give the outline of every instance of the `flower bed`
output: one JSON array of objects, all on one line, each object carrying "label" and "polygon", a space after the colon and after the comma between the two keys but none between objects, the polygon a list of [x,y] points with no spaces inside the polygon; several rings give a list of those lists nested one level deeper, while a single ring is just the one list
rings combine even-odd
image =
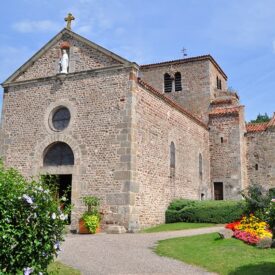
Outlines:
[{"label": "flower bed", "polygon": [[266,239],[266,238],[270,239],[272,238],[272,234],[267,223],[260,220],[252,214],[250,214],[249,217],[244,216],[240,221],[236,221],[232,223],[227,224],[225,227],[234,231],[233,235],[234,237],[243,241],[249,244],[254,245],[258,244],[262,239]]}]

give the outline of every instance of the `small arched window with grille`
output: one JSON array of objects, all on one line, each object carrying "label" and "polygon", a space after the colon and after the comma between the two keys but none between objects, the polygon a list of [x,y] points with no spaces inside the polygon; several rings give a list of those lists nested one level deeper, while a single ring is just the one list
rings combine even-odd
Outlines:
[{"label": "small arched window with grille", "polygon": [[201,181],[203,177],[203,163],[202,156],[203,155],[199,154],[199,177]]},{"label": "small arched window with grille", "polygon": [[172,92],[172,86],[173,80],[169,74],[167,73],[165,73],[164,76],[164,92]]},{"label": "small arched window with grille", "polygon": [[182,89],[182,85],[181,74],[180,72],[176,72],[175,75],[175,91],[181,91]]},{"label": "small arched window with grille", "polygon": [[44,166],[53,166],[70,165],[74,165],[74,155],[72,150],[69,145],[63,142],[56,142],[47,147],[45,151],[43,163]]}]

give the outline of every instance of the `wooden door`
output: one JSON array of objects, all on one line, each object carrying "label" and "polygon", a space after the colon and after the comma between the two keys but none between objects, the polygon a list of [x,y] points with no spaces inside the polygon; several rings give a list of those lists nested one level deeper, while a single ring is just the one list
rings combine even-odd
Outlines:
[{"label": "wooden door", "polygon": [[223,183],[221,182],[214,182],[214,199],[217,200],[223,200]]}]

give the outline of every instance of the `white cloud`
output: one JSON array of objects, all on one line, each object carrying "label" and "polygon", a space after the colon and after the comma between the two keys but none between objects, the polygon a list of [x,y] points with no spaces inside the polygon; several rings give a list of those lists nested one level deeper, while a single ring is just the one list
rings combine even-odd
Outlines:
[{"label": "white cloud", "polygon": [[12,25],[13,29],[19,32],[24,33],[39,32],[58,31],[61,27],[59,26],[61,25],[49,20],[32,21],[30,20],[27,20],[23,21],[17,22]]}]

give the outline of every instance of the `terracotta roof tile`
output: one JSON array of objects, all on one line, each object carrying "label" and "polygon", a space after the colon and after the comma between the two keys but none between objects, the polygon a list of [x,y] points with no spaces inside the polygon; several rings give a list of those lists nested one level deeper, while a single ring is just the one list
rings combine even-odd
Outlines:
[{"label": "terracotta roof tile", "polygon": [[189,112],[185,110],[182,106],[178,104],[174,101],[166,96],[162,93],[157,90],[144,81],[139,78],[138,79],[138,83],[144,88],[148,90],[158,97],[160,98],[170,105],[194,121],[198,124],[206,129],[209,127],[198,118]]},{"label": "terracotta roof tile", "polygon": [[217,69],[223,76],[225,79],[226,80],[227,80],[227,76],[215,60],[211,55],[204,55],[200,56],[192,57],[182,59],[167,61],[156,63],[141,65],[140,68],[143,69],[155,67],[167,65],[177,65],[179,64],[191,62],[208,60],[212,62],[213,64]]},{"label": "terracotta roof tile", "polygon": [[267,129],[268,125],[269,122],[263,122],[261,123],[248,123],[246,126],[247,132],[258,132],[265,131]]},{"label": "terracotta roof tile", "polygon": [[243,106],[236,106],[238,107],[222,108],[218,108],[213,110],[208,114],[211,116],[221,116],[235,114],[239,114],[240,108]]},{"label": "terracotta roof tile", "polygon": [[212,101],[211,104],[212,105],[227,104],[232,104],[232,99],[216,99]]}]

